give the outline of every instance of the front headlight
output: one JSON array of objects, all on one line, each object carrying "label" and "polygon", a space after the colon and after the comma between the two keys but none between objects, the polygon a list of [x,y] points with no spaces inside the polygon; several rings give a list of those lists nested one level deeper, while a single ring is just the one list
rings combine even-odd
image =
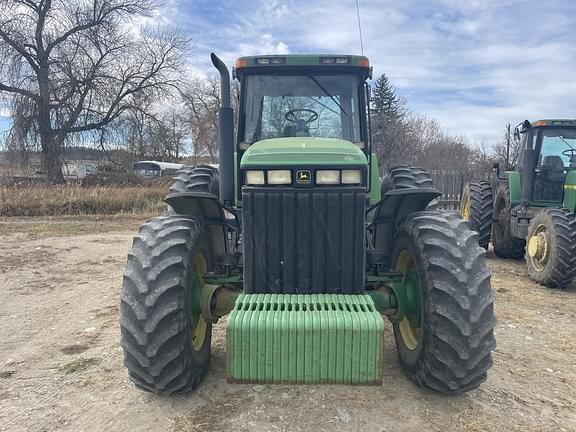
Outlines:
[{"label": "front headlight", "polygon": [[287,185],[292,183],[291,174],[291,170],[271,170],[267,172],[268,184],[273,185]]},{"label": "front headlight", "polygon": [[264,171],[256,170],[247,170],[245,176],[246,174],[246,184],[251,185],[264,185],[265,183]]},{"label": "front headlight", "polygon": [[359,170],[343,170],[341,176],[341,180],[342,184],[361,184],[362,180],[361,171]]},{"label": "front headlight", "polygon": [[340,171],[336,170],[318,170],[316,173],[316,184],[325,184],[332,185],[340,183]]}]

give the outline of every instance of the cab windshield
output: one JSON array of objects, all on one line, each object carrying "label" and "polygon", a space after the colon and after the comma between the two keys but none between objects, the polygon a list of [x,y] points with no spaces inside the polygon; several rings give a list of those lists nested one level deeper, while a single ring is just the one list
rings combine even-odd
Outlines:
[{"label": "cab windshield", "polygon": [[538,167],[553,166],[557,169],[562,169],[566,167],[573,166],[576,162],[576,128],[550,128],[541,130],[538,139],[540,142],[540,154]]},{"label": "cab windshield", "polygon": [[357,143],[361,141],[360,127],[359,98],[362,81],[357,75],[309,75],[247,75],[243,88],[244,100],[243,106],[244,128],[241,145],[248,145],[259,140],[286,137],[310,137],[337,138]]}]

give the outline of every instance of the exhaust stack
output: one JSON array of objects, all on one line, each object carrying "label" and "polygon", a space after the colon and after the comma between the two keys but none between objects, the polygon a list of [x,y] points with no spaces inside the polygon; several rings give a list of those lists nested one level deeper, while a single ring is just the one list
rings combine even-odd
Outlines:
[{"label": "exhaust stack", "polygon": [[234,123],[233,110],[231,106],[230,87],[230,75],[227,67],[223,61],[213,53],[211,53],[211,59],[213,64],[220,74],[221,90],[221,95],[219,113],[219,171],[220,175],[219,192],[221,202],[226,206],[232,206],[234,201]]}]

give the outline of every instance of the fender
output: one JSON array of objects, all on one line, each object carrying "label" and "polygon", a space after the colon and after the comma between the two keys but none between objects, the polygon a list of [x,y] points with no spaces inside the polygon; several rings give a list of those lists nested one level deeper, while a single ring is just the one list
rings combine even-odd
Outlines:
[{"label": "fender", "polygon": [[390,256],[392,252],[390,247],[393,242],[393,237],[397,226],[408,216],[413,213],[425,210],[428,204],[433,200],[442,195],[438,190],[431,188],[407,188],[403,189],[396,189],[388,191],[379,202],[367,210],[368,228],[372,230],[374,237],[374,248],[385,256]]},{"label": "fender", "polygon": [[239,231],[239,225],[236,213],[222,205],[216,196],[210,193],[202,192],[182,192],[180,193],[171,193],[164,198],[164,202],[171,206],[177,214],[188,216],[202,221],[207,226],[211,240],[214,255],[219,256],[227,254],[227,238],[226,233],[231,230]]},{"label": "fender", "polygon": [[511,207],[513,207],[520,204],[522,200],[522,188],[521,181],[520,172],[516,171],[506,171],[505,174],[507,178],[510,196],[509,196]]}]

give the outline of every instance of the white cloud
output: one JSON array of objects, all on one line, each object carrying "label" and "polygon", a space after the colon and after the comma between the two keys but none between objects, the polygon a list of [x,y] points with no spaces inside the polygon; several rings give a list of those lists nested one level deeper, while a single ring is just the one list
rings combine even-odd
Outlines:
[{"label": "white cloud", "polygon": [[[576,30],[573,24],[576,17],[573,0],[551,0],[544,4],[537,0],[402,0],[360,0],[365,52],[371,59],[376,77],[385,72],[414,110],[436,118],[452,133],[468,135],[473,140],[493,143],[501,138],[505,123],[547,117],[572,117],[576,116],[575,81],[576,59]],[[354,1],[312,0],[198,0],[194,2],[170,0],[158,15],[158,21],[184,26],[194,41],[197,50],[191,62],[197,70],[213,73],[207,53],[215,50],[230,66],[239,55],[299,52],[332,52],[359,53],[360,47]]]}]

